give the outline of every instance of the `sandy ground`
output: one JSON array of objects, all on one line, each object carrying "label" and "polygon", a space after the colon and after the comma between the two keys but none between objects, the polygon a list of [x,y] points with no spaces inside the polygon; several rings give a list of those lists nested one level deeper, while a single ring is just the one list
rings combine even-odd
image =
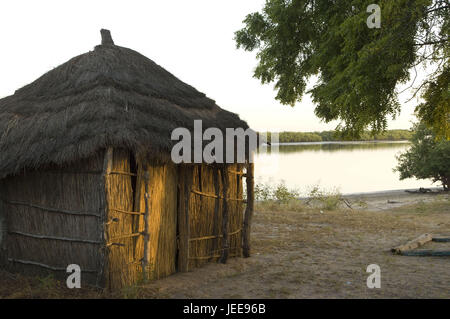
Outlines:
[{"label": "sandy ground", "polygon": [[356,206],[356,208],[371,211],[383,211],[402,206],[416,204],[429,203],[435,200],[441,193],[439,188],[433,188],[431,193],[417,193],[417,190],[407,190],[411,192],[408,192],[404,190],[382,191],[383,192],[366,193],[347,195],[344,196],[350,203]]},{"label": "sandy ground", "polygon": [[[388,194],[354,195],[347,197],[353,207],[365,201],[365,208],[328,212],[313,209],[299,212],[256,211],[253,226],[253,256],[248,259],[231,259],[227,265],[211,264],[189,273],[179,274],[157,281],[147,286],[160,297],[181,298],[450,298],[450,257],[409,257],[392,255],[390,249],[427,232],[450,236],[450,203],[448,195],[423,194],[410,194],[403,192],[392,192]],[[378,264],[381,269],[381,289],[368,289],[366,283],[368,275],[366,271],[369,264]],[[450,249],[450,243],[444,244],[430,243],[428,249]]]},{"label": "sandy ground", "polygon": [[[398,192],[394,193],[355,195],[346,197],[353,209],[346,207],[336,211],[326,211],[315,208],[283,209],[277,210],[260,207],[255,211],[252,230],[252,258],[231,258],[226,265],[213,263],[187,273],[181,273],[153,282],[142,287],[131,287],[112,295],[88,289],[68,293],[66,288],[55,289],[54,284],[41,280],[36,284],[25,280],[27,287],[23,287],[24,278],[0,273],[0,297],[23,297],[108,298],[112,297],[127,298],[450,298],[450,257],[411,257],[392,255],[390,249],[426,233],[430,233],[450,236],[450,194],[412,194]],[[369,275],[366,271],[368,264],[378,264],[381,269],[381,289],[368,289],[366,283]],[[430,243],[429,249],[450,249],[450,243]]]}]

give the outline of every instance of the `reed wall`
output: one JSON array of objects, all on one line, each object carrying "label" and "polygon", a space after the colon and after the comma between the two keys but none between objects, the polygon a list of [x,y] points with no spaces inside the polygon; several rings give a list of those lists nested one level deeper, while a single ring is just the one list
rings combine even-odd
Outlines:
[{"label": "reed wall", "polygon": [[33,274],[45,275],[51,273],[57,277],[67,277],[66,269],[69,264],[78,264],[82,271],[82,282],[96,284],[101,261],[99,250],[101,246],[101,217],[100,206],[101,188],[99,171],[101,171],[103,160],[102,153],[92,157],[73,164],[60,167],[47,167],[39,171],[26,172],[21,175],[9,177],[1,181],[0,192],[5,228],[2,253],[5,266],[12,271],[17,271]]},{"label": "reed wall", "polygon": [[[243,209],[243,166],[239,164],[225,165],[187,165],[159,164],[142,162],[136,163],[128,150],[111,148],[90,158],[62,167],[47,167],[39,171],[26,172],[19,176],[8,177],[0,182],[0,221],[4,220],[0,232],[0,262],[10,270],[41,275],[51,273],[58,277],[67,278],[65,270],[69,264],[77,264],[81,267],[83,283],[116,289],[148,279],[152,280],[197,267],[207,263],[242,255]],[[185,266],[179,261],[186,257]]]},{"label": "reed wall", "polygon": [[[224,212],[223,179],[222,175],[223,170],[216,166],[206,165],[196,165],[193,169],[192,191],[190,195],[189,204],[189,269],[198,267],[208,262],[214,261],[218,261],[223,251],[223,216]],[[240,164],[232,164],[224,166],[228,171],[227,203],[228,215],[227,229],[229,242],[228,243],[228,257],[241,256],[242,252],[243,196],[243,186],[242,179],[243,169]]]}]

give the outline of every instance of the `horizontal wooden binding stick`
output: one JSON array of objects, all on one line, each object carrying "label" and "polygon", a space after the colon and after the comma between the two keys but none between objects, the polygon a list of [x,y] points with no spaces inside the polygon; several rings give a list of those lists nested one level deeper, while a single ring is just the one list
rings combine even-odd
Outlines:
[{"label": "horizontal wooden binding stick", "polygon": [[[222,256],[220,255],[211,255],[209,256],[205,256],[193,257],[189,257],[189,259],[194,260],[202,260],[212,258],[218,258]],[[236,254],[229,254],[229,257],[236,257]]]},{"label": "horizontal wooden binding stick", "polygon": [[132,212],[119,209],[113,208],[109,208],[109,210],[114,211],[120,213],[134,215],[143,215],[146,213],[138,212]]},{"label": "horizontal wooden binding stick", "polygon": [[112,171],[110,172],[109,173],[109,174],[114,175],[119,175],[134,176],[138,176],[136,175],[138,174],[124,171]]},{"label": "horizontal wooden binding stick", "polygon": [[[221,238],[223,237],[221,234],[216,236],[216,235],[200,237],[189,239],[189,241],[194,241],[205,240],[210,239]],[[238,230],[231,233],[229,233],[229,236],[237,234],[242,231],[242,229],[238,229]]]},{"label": "horizontal wooden binding stick", "polygon": [[[246,176],[246,173],[242,171],[239,171],[228,169],[228,172],[232,174]],[[211,167],[217,167],[217,166],[213,164],[209,164],[205,163],[204,165]]]},{"label": "horizontal wooden binding stick", "polygon": [[115,246],[125,247],[125,244],[119,243],[112,242],[114,243],[110,243],[106,245],[106,247]]},{"label": "horizontal wooden binding stick", "polygon": [[143,233],[139,232],[140,233],[135,233],[127,234],[120,236],[115,237],[110,239],[112,243],[113,242],[114,242],[118,240],[118,239],[122,239],[135,237],[139,236],[144,235]]},{"label": "horizontal wooden binding stick", "polygon": [[45,170],[44,173],[63,174],[79,174],[96,175],[100,175],[104,172],[102,171],[95,171],[71,170]]},{"label": "horizontal wooden binding stick", "polygon": [[8,201],[4,200],[5,203],[10,205],[14,205],[25,206],[38,209],[49,212],[54,213],[58,213],[71,215],[80,216],[91,216],[100,218],[101,216],[98,214],[92,212],[78,211],[67,210],[47,207],[30,203],[23,202],[17,201]]},{"label": "horizontal wooden binding stick", "polygon": [[84,243],[95,244],[102,244],[102,242],[98,241],[82,239],[78,239],[62,237],[39,235],[22,232],[16,231],[8,231],[9,234],[21,235],[21,236],[39,239],[57,240],[61,241],[74,242]]},{"label": "horizontal wooden binding stick", "polygon": [[[67,271],[67,268],[60,267],[56,267],[48,265],[41,263],[30,261],[17,259],[9,258],[8,259],[9,262],[25,264],[26,265],[31,265],[56,271]],[[81,268],[81,272],[97,273],[98,272],[97,270],[93,270],[85,269]]]},{"label": "horizontal wooden binding stick", "polygon": [[[223,197],[222,196],[218,196],[214,194],[202,192],[195,190],[191,190],[191,192],[198,195],[212,198],[216,198],[223,199]],[[228,198],[225,200],[236,201],[246,202],[246,200],[245,199],[233,198]]]}]

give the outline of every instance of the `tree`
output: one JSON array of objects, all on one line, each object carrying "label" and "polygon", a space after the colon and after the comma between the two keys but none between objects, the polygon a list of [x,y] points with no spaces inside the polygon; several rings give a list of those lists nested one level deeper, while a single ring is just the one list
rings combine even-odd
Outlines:
[{"label": "tree", "polygon": [[437,137],[435,133],[422,123],[415,125],[414,130],[415,132],[412,138],[412,145],[408,150],[397,158],[399,163],[395,170],[400,172],[400,179],[402,179],[414,177],[418,179],[427,179],[431,178],[434,182],[440,181],[446,191],[450,189],[450,141],[442,137]]},{"label": "tree", "polygon": [[[418,91],[425,90],[425,103],[418,107],[418,114],[427,118],[426,122],[449,138],[450,134],[448,127],[449,115],[448,84],[448,70],[450,22],[448,0],[377,0],[381,13],[381,28],[369,28],[367,21],[371,13],[366,10],[373,0],[267,0],[262,11],[249,14],[244,21],[245,27],[235,33],[237,47],[249,51],[257,51],[258,64],[253,75],[264,83],[275,82],[276,98],[283,104],[294,105],[306,93],[310,93],[316,105],[315,114],[324,121],[341,120],[338,128],[344,135],[358,137],[368,126],[375,133],[385,130],[388,116],[396,117],[400,110],[397,88],[399,84],[408,82],[417,64],[432,63],[436,69],[419,87]],[[317,85],[305,93],[307,84],[312,77],[318,77]],[[439,94],[445,89],[448,95]],[[444,130],[441,123],[447,123]]]}]

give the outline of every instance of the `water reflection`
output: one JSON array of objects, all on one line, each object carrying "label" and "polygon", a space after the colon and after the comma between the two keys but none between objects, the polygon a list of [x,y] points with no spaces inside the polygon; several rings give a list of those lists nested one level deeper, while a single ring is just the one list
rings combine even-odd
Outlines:
[{"label": "water reflection", "polygon": [[279,152],[284,153],[298,153],[308,151],[321,151],[336,152],[360,150],[365,150],[374,151],[379,149],[394,148],[404,147],[409,145],[409,142],[405,141],[400,141],[396,142],[324,142],[306,143],[302,143],[280,144],[271,146],[263,145],[258,151],[258,153],[271,153],[272,149],[276,149],[278,147]]},{"label": "water reflection", "polygon": [[289,187],[298,189],[305,194],[312,185],[318,184],[327,189],[338,187],[342,193],[353,193],[437,186],[428,181],[411,179],[400,181],[397,173],[392,170],[397,164],[396,155],[406,150],[410,144],[404,141],[398,142],[329,142],[285,144],[261,147],[255,158],[255,173],[257,182],[262,182],[274,184],[284,180]]}]

